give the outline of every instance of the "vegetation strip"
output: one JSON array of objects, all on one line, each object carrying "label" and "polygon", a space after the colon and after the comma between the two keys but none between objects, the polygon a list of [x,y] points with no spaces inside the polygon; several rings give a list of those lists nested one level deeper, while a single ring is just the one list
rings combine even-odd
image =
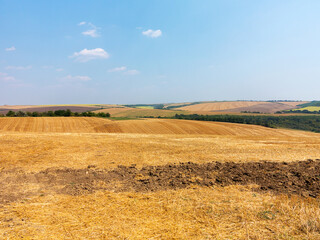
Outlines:
[{"label": "vegetation strip", "polygon": [[[202,164],[191,163],[169,164],[161,166],[147,166],[139,169],[134,166],[119,166],[112,170],[98,169],[94,166],[89,166],[84,169],[56,168],[52,168],[36,173],[27,173],[17,170],[0,171],[0,177],[1,182],[0,189],[0,204],[4,204],[24,198],[41,194],[58,193],[72,195],[80,195],[92,193],[98,190],[102,190],[120,192],[134,191],[139,192],[156,191],[172,189],[181,189],[193,185],[212,187],[217,186],[242,185],[255,184],[259,186],[254,190],[261,191],[270,191],[275,193],[294,194],[300,195],[306,197],[316,197],[320,195],[320,159],[312,160],[292,162],[270,162],[266,161],[242,163],[227,162],[223,163],[219,162],[214,162]],[[32,186],[31,191],[27,191],[29,185]],[[39,189],[34,189],[37,184]]]},{"label": "vegetation strip", "polygon": [[249,115],[203,115],[193,114],[189,115],[181,114],[176,114],[174,118],[177,119],[195,120],[206,121],[213,121],[224,122],[237,123],[259,125],[274,128],[282,128],[295,129],[316,132],[320,133],[320,116],[271,116],[265,115],[261,116]]},{"label": "vegetation strip", "polygon": [[16,112],[11,110],[6,113],[6,115],[0,113],[0,117],[5,117],[3,116],[10,117],[110,117],[110,113],[100,112],[96,113],[90,111],[78,113],[80,112],[73,112],[69,109],[65,109],[67,110],[62,110],[38,112],[37,111],[31,112],[27,111],[27,112],[22,111],[18,111]]}]

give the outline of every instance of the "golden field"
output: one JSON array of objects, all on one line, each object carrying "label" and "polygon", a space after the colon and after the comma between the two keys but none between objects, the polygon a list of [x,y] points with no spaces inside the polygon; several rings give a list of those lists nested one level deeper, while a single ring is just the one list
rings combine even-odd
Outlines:
[{"label": "golden field", "polygon": [[188,106],[180,107],[179,109],[183,110],[194,111],[212,111],[227,110],[242,107],[248,107],[256,105],[261,103],[265,103],[266,102],[244,101],[236,101],[232,102],[219,102],[205,103],[201,103]]},{"label": "golden field", "polygon": [[287,110],[295,108],[300,104],[307,103],[305,102],[274,102],[252,101],[234,101],[230,102],[226,101],[227,102],[214,102],[202,103],[181,107],[176,109],[194,112],[198,112],[200,114],[208,114],[208,112],[220,112],[239,113],[245,111],[254,112],[269,113],[273,113],[279,111]]},{"label": "golden field", "polygon": [[[108,190],[76,195],[69,195],[49,190],[39,182],[30,180],[27,174],[35,174],[48,169],[84,169],[91,165],[98,169],[113,169],[120,165],[130,166],[135,163],[138,169],[144,166],[184,162],[202,163],[215,161],[226,162],[245,162],[265,160],[274,161],[293,161],[320,158],[320,135],[308,132],[278,129],[271,129],[258,126],[226,123],[154,119],[140,120],[114,121],[97,118],[73,118],[0,118],[0,180],[8,185],[0,185],[0,197],[7,194],[16,195],[15,201],[0,204],[0,239],[233,239],[320,239],[320,220],[319,199],[274,194],[270,192],[255,192],[252,186],[205,187],[193,186],[184,189],[148,192],[120,192]],[[19,183],[25,179],[25,184],[19,185],[14,181],[19,176]],[[19,198],[18,193],[25,197]]]}]

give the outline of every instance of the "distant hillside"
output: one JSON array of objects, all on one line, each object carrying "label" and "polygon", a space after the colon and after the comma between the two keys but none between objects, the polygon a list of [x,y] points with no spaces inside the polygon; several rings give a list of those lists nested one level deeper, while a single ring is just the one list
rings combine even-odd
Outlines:
[{"label": "distant hillside", "polygon": [[279,111],[287,110],[297,108],[297,105],[306,102],[274,102],[252,101],[232,101],[228,102],[213,102],[201,103],[180,107],[176,109],[197,112],[203,111],[206,112],[233,112],[235,113],[248,112],[273,113]]}]

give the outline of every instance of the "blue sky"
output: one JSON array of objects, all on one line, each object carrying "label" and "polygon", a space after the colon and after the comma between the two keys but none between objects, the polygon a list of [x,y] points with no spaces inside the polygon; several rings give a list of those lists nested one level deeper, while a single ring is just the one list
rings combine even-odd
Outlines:
[{"label": "blue sky", "polygon": [[213,100],[243,100],[295,99],[308,100],[319,99],[320,79],[320,1],[270,0],[261,1],[251,0],[135,0],[103,0],[33,1],[0,0],[0,104],[58,104],[115,103],[119,104],[179,102]]}]

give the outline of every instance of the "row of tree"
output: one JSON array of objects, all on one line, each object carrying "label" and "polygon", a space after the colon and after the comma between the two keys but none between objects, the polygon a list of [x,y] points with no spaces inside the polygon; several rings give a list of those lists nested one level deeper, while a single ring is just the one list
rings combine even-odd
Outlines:
[{"label": "row of tree", "polygon": [[311,114],[320,114],[320,110],[318,111],[312,111],[305,109],[301,110],[297,109],[295,110],[287,110],[280,112],[275,112],[278,113],[296,113]]},{"label": "row of tree", "polygon": [[42,112],[27,112],[19,111],[15,112],[10,110],[6,115],[0,114],[0,116],[5,117],[3,116],[12,117],[69,117],[73,116],[78,117],[109,117],[111,116],[110,113],[98,112],[100,113],[90,112],[91,111],[79,113],[80,112],[73,112],[69,109],[65,110],[61,110]]}]

